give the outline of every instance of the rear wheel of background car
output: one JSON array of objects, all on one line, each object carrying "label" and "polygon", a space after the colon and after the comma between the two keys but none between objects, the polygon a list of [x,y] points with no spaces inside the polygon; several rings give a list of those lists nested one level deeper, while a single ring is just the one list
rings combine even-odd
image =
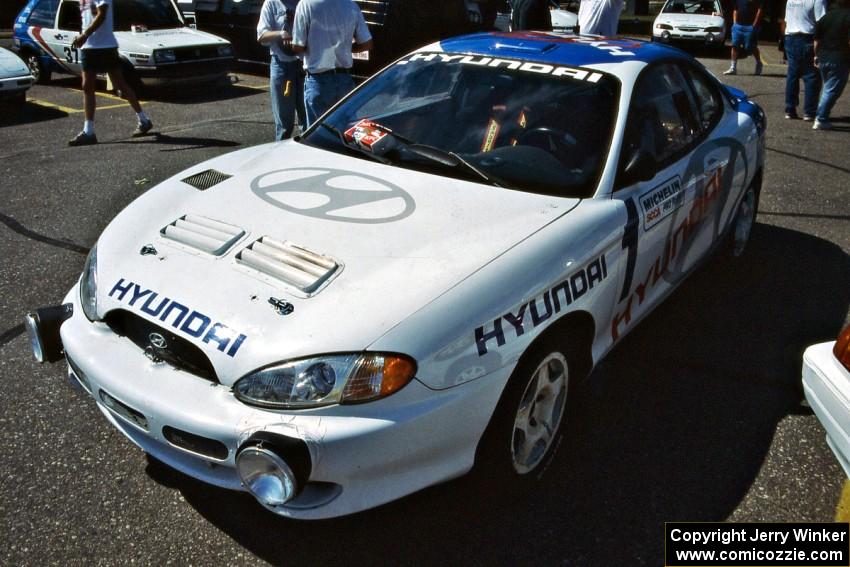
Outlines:
[{"label": "rear wheel of background car", "polygon": [[574,390],[578,373],[574,371],[576,358],[561,349],[545,342],[523,357],[510,379],[480,446],[479,455],[480,471],[489,476],[520,483],[526,487],[541,477],[562,442],[565,435],[569,437],[571,427],[574,423],[570,392]]},{"label": "rear wheel of background car", "polygon": [[756,186],[753,183],[746,191],[740,203],[732,221],[726,245],[726,255],[732,259],[740,258],[743,254],[750,239],[757,212],[759,196]]},{"label": "rear wheel of background car", "polygon": [[34,78],[36,83],[43,84],[49,82],[51,77],[51,72],[45,68],[40,59],[39,56],[33,53],[28,53],[25,57],[25,62],[31,74]]}]

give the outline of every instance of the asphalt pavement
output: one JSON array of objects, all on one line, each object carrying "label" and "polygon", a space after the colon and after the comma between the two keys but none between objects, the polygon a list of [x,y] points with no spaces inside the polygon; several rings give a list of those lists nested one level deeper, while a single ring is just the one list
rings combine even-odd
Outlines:
[{"label": "asphalt pavement", "polygon": [[[233,86],[152,92],[144,104],[158,135],[130,140],[135,118],[125,103],[105,93],[98,98],[97,147],[69,148],[65,144],[82,126],[80,81],[67,77],[33,88],[23,114],[0,107],[0,369],[4,391],[0,399],[0,565],[84,564],[423,564],[660,565],[664,521],[831,521],[842,514],[845,476],[825,443],[823,430],[802,399],[800,383],[801,352],[809,344],[834,339],[850,312],[850,94],[835,107],[836,131],[813,131],[809,122],[783,120],[784,67],[770,50],[764,76],[751,76],[752,60],[741,61],[738,75],[723,80],[748,92],[768,114],[767,162],[759,215],[744,261],[736,268],[715,259],[703,267],[610,354],[581,393],[578,442],[560,450],[537,489],[525,493],[489,480],[485,470],[352,517],[316,522],[295,522],[278,518],[261,509],[250,496],[206,486],[152,461],[109,425],[91,400],[66,386],[63,364],[39,365],[33,361],[20,321],[29,308],[59,303],[81,271],[86,251],[117,212],[161,181],[200,161],[273,139],[266,78],[242,72]],[[726,68],[726,60],[701,59],[718,75]]]}]

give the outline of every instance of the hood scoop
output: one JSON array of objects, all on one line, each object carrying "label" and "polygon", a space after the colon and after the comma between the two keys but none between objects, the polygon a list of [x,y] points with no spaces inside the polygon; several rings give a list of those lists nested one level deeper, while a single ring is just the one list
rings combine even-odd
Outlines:
[{"label": "hood scoop", "polygon": [[245,235],[245,231],[235,226],[204,217],[193,215],[185,215],[161,229],[160,234],[164,239],[198,251],[216,256],[222,256],[240,239]]},{"label": "hood scoop", "polygon": [[330,257],[318,254],[288,241],[280,241],[264,235],[239,252],[236,257],[237,263],[268,278],[281,282],[309,297],[317,292],[342,270],[342,265]]}]

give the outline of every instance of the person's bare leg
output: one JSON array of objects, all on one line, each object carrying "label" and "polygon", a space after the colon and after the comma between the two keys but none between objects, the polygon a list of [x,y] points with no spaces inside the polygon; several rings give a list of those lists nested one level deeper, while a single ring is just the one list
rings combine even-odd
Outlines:
[{"label": "person's bare leg", "polygon": [[84,95],[84,102],[85,120],[93,122],[96,108],[96,99],[95,95],[96,85],[96,74],[92,71],[83,71],[82,76],[82,87]]},{"label": "person's bare leg", "polygon": [[137,113],[141,112],[141,106],[134,90],[128,84],[120,67],[119,67],[109,72],[109,76],[112,82],[120,91],[122,98],[126,99],[135,112]]}]

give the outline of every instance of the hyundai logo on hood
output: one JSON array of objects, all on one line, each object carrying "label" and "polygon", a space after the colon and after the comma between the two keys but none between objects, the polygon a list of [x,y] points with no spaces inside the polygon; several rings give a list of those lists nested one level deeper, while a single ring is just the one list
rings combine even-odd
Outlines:
[{"label": "hyundai logo on hood", "polygon": [[351,171],[326,168],[312,168],[307,167],[271,171],[261,175],[251,181],[251,189],[259,197],[273,206],[296,214],[324,220],[350,223],[373,224],[394,222],[405,218],[414,212],[416,205],[412,196],[398,186],[382,179]]}]

